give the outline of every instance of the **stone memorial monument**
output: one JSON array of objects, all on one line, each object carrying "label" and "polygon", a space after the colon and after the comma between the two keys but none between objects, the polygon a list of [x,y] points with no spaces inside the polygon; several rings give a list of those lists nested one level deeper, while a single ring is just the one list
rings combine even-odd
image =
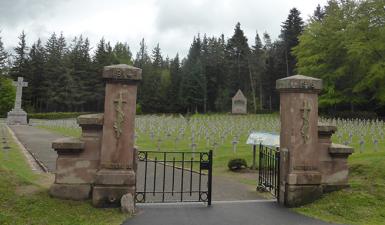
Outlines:
[{"label": "stone memorial monument", "polygon": [[280,166],[280,184],[279,201],[283,204],[290,207],[297,206],[312,202],[320,197],[322,193],[343,188],[348,185],[348,173],[347,158],[354,151],[350,147],[331,143],[331,134],[337,130],[335,126],[318,123],[318,94],[322,88],[322,80],[301,75],[293,76],[277,80],[276,87],[280,94],[280,119],[281,123],[280,140],[280,149],[281,153]]},{"label": "stone memorial monument", "polygon": [[7,124],[11,125],[20,124],[20,125],[24,125],[28,124],[27,121],[27,113],[21,108],[22,98],[22,88],[28,86],[28,83],[23,81],[23,77],[18,77],[18,80],[13,82],[14,86],[16,86],[16,95],[14,108],[7,114]]},{"label": "stone memorial monument", "polygon": [[104,114],[83,115],[78,118],[78,123],[82,129],[82,135],[80,139],[67,138],[57,140],[51,144],[58,153],[57,166],[55,176],[55,182],[50,189],[50,194],[55,197],[64,199],[83,200],[91,198],[94,206],[99,207],[119,207],[123,202],[125,211],[134,208],[134,201],[136,182],[136,150],[134,147],[134,131],[136,108],[137,85],[141,78],[141,69],[122,64],[104,67],[103,76],[106,82],[105,93],[105,101]]},{"label": "stone memorial monument", "polygon": [[136,156],[134,146],[134,132],[136,108],[137,85],[141,78],[141,69],[125,65],[105,66],[103,73],[103,77],[106,81],[104,113],[104,118],[100,164],[99,169],[96,175],[92,198],[94,206],[116,205],[120,205],[120,200],[122,196],[128,193],[135,197],[135,186]]},{"label": "stone memorial monument", "polygon": [[247,99],[244,95],[241,90],[238,90],[236,94],[232,99],[232,114],[247,114]]}]

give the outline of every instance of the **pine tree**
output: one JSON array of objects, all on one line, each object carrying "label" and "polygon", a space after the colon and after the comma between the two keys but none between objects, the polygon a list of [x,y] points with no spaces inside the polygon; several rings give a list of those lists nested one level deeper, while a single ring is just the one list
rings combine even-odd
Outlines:
[{"label": "pine tree", "polygon": [[0,37],[0,76],[6,75],[7,73],[7,67],[8,53],[5,51],[1,36]]},{"label": "pine tree", "polygon": [[29,55],[29,72],[28,76],[29,86],[25,91],[25,96],[29,101],[31,106],[35,111],[39,112],[43,112],[43,100],[46,94],[45,92],[47,88],[44,86],[46,77],[45,71],[46,57],[46,53],[43,45],[41,39],[38,39],[32,46]]},{"label": "pine tree", "polygon": [[89,103],[86,105],[92,106],[93,104],[96,111],[102,111],[104,103],[104,85],[102,77],[102,74],[104,66],[108,66],[114,64],[115,57],[111,46],[109,42],[106,42],[103,37],[99,42],[95,51],[94,55],[92,59],[92,71],[90,74],[91,80],[88,84],[89,89],[90,87],[89,93],[93,93],[90,97]]},{"label": "pine tree", "polygon": [[325,11],[324,10],[320,5],[319,3],[314,11],[312,18],[313,20],[318,21],[322,21],[322,19],[323,19],[325,15]]},{"label": "pine tree", "polygon": [[302,34],[304,27],[304,23],[301,17],[300,18],[300,13],[296,8],[292,8],[285,22],[282,23],[281,37],[285,44],[286,50],[285,54],[286,64],[286,75],[289,76],[294,75],[295,68],[296,64],[296,60],[292,53],[292,48],[298,45],[299,42],[298,37]]},{"label": "pine tree", "polygon": [[163,60],[162,58],[161,51],[159,44],[159,42],[153,50],[152,53],[152,60],[153,66],[158,68],[162,68],[162,64]]},{"label": "pine tree", "polygon": [[[88,38],[84,39],[83,40],[83,36],[74,38],[71,44],[66,61],[70,74],[72,81],[72,90],[69,91],[68,95],[71,100],[70,108],[74,111],[97,111],[95,104],[89,104],[95,102],[94,96],[95,86],[96,85],[94,81],[91,77],[94,70],[92,70],[92,64],[90,54],[90,46]],[[103,91],[99,89],[98,91]]]},{"label": "pine tree", "polygon": [[132,59],[132,53],[131,53],[129,45],[126,43],[117,42],[113,48],[113,52],[115,60],[114,59],[114,64],[124,64],[131,65],[133,64]]},{"label": "pine tree", "polygon": [[259,109],[262,110],[263,106],[264,89],[265,81],[264,83],[265,73],[265,60],[266,56],[265,52],[263,48],[262,42],[259,36],[258,32],[256,32],[255,43],[252,47],[249,65],[250,65],[250,75],[253,98],[253,104],[255,113],[257,110],[257,104],[256,100],[257,92],[258,90],[259,105]]},{"label": "pine tree", "polygon": [[15,80],[19,77],[24,77],[28,70],[28,52],[29,48],[27,47],[26,40],[26,35],[24,31],[22,31],[22,32],[18,38],[19,38],[18,46],[14,48],[15,53],[13,65],[10,72],[11,77]]},{"label": "pine tree", "polygon": [[171,59],[170,66],[170,79],[171,81],[169,91],[167,96],[167,100],[168,99],[172,101],[169,101],[170,105],[169,112],[179,112],[180,108],[179,97],[178,99],[179,89],[182,77],[181,68],[179,57],[178,53],[172,61]]},{"label": "pine tree", "polygon": [[46,110],[49,111],[55,110],[56,111],[65,111],[69,109],[70,105],[70,101],[68,97],[68,93],[71,89],[72,83],[73,81],[70,75],[65,63],[64,58],[67,53],[67,48],[65,39],[62,33],[58,38],[54,32],[48,40],[46,44],[47,61],[45,67],[46,78],[44,84],[46,88],[46,102]]}]

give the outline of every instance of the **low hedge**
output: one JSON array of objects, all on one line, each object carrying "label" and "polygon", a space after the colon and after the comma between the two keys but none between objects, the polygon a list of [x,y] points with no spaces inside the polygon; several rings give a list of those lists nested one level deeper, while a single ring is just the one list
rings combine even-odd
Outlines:
[{"label": "low hedge", "polygon": [[337,112],[321,113],[322,116],[328,118],[334,118],[351,119],[374,119],[378,118],[378,116],[375,112],[367,111],[337,111]]},{"label": "low hedge", "polygon": [[81,115],[87,114],[91,114],[88,112],[50,112],[46,113],[28,113],[28,118],[31,119],[60,119],[75,118]]},{"label": "low hedge", "polygon": [[236,171],[247,168],[247,163],[245,159],[240,158],[237,158],[229,160],[228,165],[229,170],[234,171]]}]

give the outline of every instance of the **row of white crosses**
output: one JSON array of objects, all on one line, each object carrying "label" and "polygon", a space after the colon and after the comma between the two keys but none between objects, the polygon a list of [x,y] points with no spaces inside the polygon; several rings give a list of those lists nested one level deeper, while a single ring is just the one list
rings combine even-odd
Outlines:
[{"label": "row of white crosses", "polygon": [[[149,140],[155,149],[164,151],[177,150],[181,148],[188,148],[194,152],[200,149],[213,149],[214,151],[223,146],[228,145],[232,146],[232,152],[237,153],[239,143],[245,143],[248,136],[252,131],[271,132],[278,133],[280,126],[279,117],[270,115],[251,115],[243,116],[221,115],[199,116],[190,117],[162,115],[145,115],[136,117],[136,125],[135,138],[137,142],[142,139]],[[362,152],[367,150],[368,142],[374,146],[374,151],[380,150],[380,148],[385,142],[385,122],[378,120],[363,120],[327,119],[321,118],[321,122],[327,122],[336,125],[338,129],[335,135],[336,142],[349,145],[359,145],[358,151]],[[69,129],[80,129],[75,119],[67,119],[63,120],[31,120],[33,124],[54,127],[65,127]],[[164,142],[173,143],[172,147],[165,148]]]},{"label": "row of white crosses", "polygon": [[[385,139],[384,135],[385,133],[385,123],[377,119],[375,120],[368,120],[354,119],[356,120],[348,119],[324,119],[324,121],[334,124],[338,127],[338,129],[335,135],[336,135],[338,142],[347,145],[352,145],[357,144],[359,147],[358,152],[370,150],[378,151],[379,149],[380,143],[385,143]],[[373,149],[368,149],[368,144],[373,144]]]},{"label": "row of white crosses", "polygon": [[237,150],[237,145],[241,142],[245,142],[250,132],[256,130],[260,130],[272,132],[277,132],[279,128],[279,122],[277,117],[269,116],[244,116],[240,117],[227,115],[199,116],[191,118],[168,116],[146,115],[148,116],[138,116],[136,120],[136,137],[147,136],[153,142],[157,142],[157,150],[172,150],[170,149],[161,149],[161,143],[167,140],[174,140],[174,149],[177,150],[179,142],[188,143],[188,147],[194,152],[198,148],[213,149],[214,151],[218,148],[226,144],[231,144],[234,154]]}]

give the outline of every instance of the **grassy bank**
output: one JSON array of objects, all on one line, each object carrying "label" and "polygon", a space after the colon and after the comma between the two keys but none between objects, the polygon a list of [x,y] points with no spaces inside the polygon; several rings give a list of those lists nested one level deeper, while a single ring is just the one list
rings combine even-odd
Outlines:
[{"label": "grassy bank", "polygon": [[3,150],[3,143],[0,141],[0,224],[8,225],[24,225],[28,224],[49,225],[57,224],[66,225],[85,224],[83,225],[106,224],[121,224],[124,219],[129,216],[120,213],[119,209],[99,209],[93,208],[89,202],[81,202],[55,199],[48,196],[48,188],[52,181],[51,175],[43,174],[37,174],[31,171],[23,154],[11,138],[8,138],[11,149],[7,150]]},{"label": "grassy bank", "polygon": [[326,195],[321,199],[313,203],[303,207],[295,209],[296,211],[309,216],[332,222],[336,222],[346,224],[359,224],[376,225],[385,224],[385,151],[381,152],[361,153],[362,154],[356,153],[349,158],[350,174],[350,182],[351,188]]}]

